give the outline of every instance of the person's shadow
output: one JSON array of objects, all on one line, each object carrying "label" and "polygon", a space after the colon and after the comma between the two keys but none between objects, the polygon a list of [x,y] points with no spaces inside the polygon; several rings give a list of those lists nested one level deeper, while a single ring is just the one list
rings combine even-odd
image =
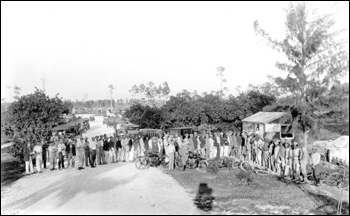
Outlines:
[{"label": "person's shadow", "polygon": [[213,200],[215,199],[212,195],[213,189],[208,187],[207,183],[200,183],[196,197],[194,201],[194,204],[200,209],[207,212],[212,210],[212,208]]}]

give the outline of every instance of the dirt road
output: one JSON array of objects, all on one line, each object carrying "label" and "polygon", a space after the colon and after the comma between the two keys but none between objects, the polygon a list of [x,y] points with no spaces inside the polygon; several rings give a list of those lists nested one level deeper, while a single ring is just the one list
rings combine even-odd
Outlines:
[{"label": "dirt road", "polygon": [[[50,171],[47,169],[41,174],[36,174],[27,176],[21,179],[2,191],[1,206],[1,214],[115,214],[199,214],[199,212],[193,204],[192,197],[170,176],[163,173],[159,170],[155,168],[140,171],[136,169],[133,163],[119,163],[100,166],[96,168],[86,168],[81,171],[74,170]],[[90,137],[101,133],[112,134],[113,131],[102,126],[100,121],[96,121],[91,123],[91,131],[84,136]]]},{"label": "dirt road", "polygon": [[99,167],[95,169],[87,168],[81,171],[72,170],[52,171],[47,171],[41,175],[37,174],[25,177],[19,180],[9,188],[3,192],[4,197],[1,200],[1,214],[8,214],[14,213],[27,214],[198,214],[191,198],[177,182],[169,176],[154,168],[142,171],[137,170],[133,164],[111,164]]}]

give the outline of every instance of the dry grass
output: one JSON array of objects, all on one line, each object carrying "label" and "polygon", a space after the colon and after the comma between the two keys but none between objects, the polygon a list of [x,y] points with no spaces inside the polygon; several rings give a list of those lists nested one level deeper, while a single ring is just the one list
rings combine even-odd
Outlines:
[{"label": "dry grass", "polygon": [[[201,210],[211,214],[330,214],[320,207],[323,201],[316,201],[312,194],[306,193],[297,185],[293,183],[284,181],[275,176],[260,176],[252,174],[253,181],[248,185],[242,185],[240,181],[236,176],[240,170],[232,170],[228,173],[222,169],[217,175],[206,173],[202,173],[195,170],[187,170],[184,172],[176,170],[177,171],[164,171],[168,174],[172,176],[186,189],[195,197],[194,202]],[[198,204],[199,201],[206,202],[206,206],[202,203]],[[203,200],[203,196],[207,197]]]},{"label": "dry grass", "polygon": [[7,153],[8,149],[8,147],[6,148],[1,149],[1,187],[3,190],[3,187],[9,185],[23,176],[24,170],[24,165]]}]

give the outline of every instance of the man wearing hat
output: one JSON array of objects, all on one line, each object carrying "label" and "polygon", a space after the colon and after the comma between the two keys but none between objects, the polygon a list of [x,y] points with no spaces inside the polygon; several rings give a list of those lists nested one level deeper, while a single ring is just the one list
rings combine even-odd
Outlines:
[{"label": "man wearing hat", "polygon": [[95,137],[92,137],[92,140],[89,145],[90,147],[90,153],[91,158],[90,160],[92,169],[93,168],[97,167],[96,166],[96,159],[97,147],[95,139]]},{"label": "man wearing hat", "polygon": [[78,165],[78,170],[85,169],[83,168],[84,164],[84,158],[85,152],[84,139],[82,136],[78,142],[77,141],[77,146],[78,160],[79,164]]},{"label": "man wearing hat", "polygon": [[49,147],[50,161],[50,169],[52,172],[55,168],[55,167],[57,160],[58,142],[56,139],[54,142],[53,141]]},{"label": "man wearing hat", "polygon": [[102,164],[101,159],[102,159],[101,156],[101,142],[99,140],[99,136],[95,136],[96,150],[96,161],[95,165],[98,166],[96,165],[100,165]]},{"label": "man wearing hat", "polygon": [[269,138],[265,137],[265,139],[263,149],[263,157],[262,161],[263,163],[263,167],[268,168],[269,168],[269,143],[272,141],[267,139]]},{"label": "man wearing hat", "polygon": [[257,164],[260,166],[262,166],[263,151],[264,145],[264,138],[262,136],[258,135],[256,135],[257,143],[257,153],[256,151]]},{"label": "man wearing hat", "polygon": [[272,139],[274,140],[270,143],[269,148],[269,171],[274,172],[276,172],[275,165],[275,159],[274,161],[275,157],[274,156],[275,144],[277,141],[277,139]]},{"label": "man wearing hat", "polygon": [[88,137],[85,137],[84,147],[85,149],[85,163],[86,167],[87,167],[91,166],[92,162],[91,163],[90,148],[90,142],[88,141]]},{"label": "man wearing hat", "polygon": [[317,187],[320,186],[320,175],[321,159],[321,155],[318,153],[316,148],[314,147],[312,148],[313,152],[311,156],[310,164],[312,168],[313,172],[313,176],[315,180],[315,184]]},{"label": "man wearing hat", "polygon": [[274,157],[276,172],[277,175],[281,175],[281,165],[282,161],[281,158],[281,147],[280,142],[277,138],[275,142],[274,145],[275,143]]},{"label": "man wearing hat", "polygon": [[74,159],[76,155],[76,148],[74,142],[76,141],[70,140],[69,139],[66,150],[67,156],[67,168],[70,169],[74,168],[75,166]]},{"label": "man wearing hat", "polygon": [[291,170],[292,164],[292,156],[293,158],[292,151],[290,145],[290,143],[286,142],[285,143],[285,163],[284,176],[289,179],[290,177]]},{"label": "man wearing hat", "polygon": [[66,148],[66,146],[64,144],[62,139],[59,140],[58,148],[58,152],[57,150],[58,154],[59,160],[58,164],[59,170],[64,169],[64,156]]},{"label": "man wearing hat", "polygon": [[285,175],[284,174],[284,172],[286,165],[285,156],[286,152],[285,143],[286,145],[286,140],[283,138],[282,137],[280,144],[280,152],[281,168],[281,176]]},{"label": "man wearing hat", "polygon": [[300,159],[300,165],[301,173],[303,176],[303,178],[302,182],[305,183],[309,183],[308,179],[307,178],[307,169],[306,169],[308,161],[309,161],[309,156],[307,148],[304,143],[301,143],[300,148],[301,152]]},{"label": "man wearing hat", "polygon": [[36,166],[38,174],[39,173],[41,173],[42,157],[42,148],[40,143],[36,143],[36,145],[34,147],[34,153],[36,161]]},{"label": "man wearing hat", "polygon": [[42,152],[42,156],[43,164],[44,169],[46,169],[46,164],[48,156],[48,151],[47,153],[49,145],[48,144],[43,138],[41,141]]},{"label": "man wearing hat", "polygon": [[107,142],[109,146],[109,159],[110,161],[108,162],[113,163],[115,163],[116,162],[115,151],[116,153],[115,148],[115,144],[114,140],[112,136],[110,136],[107,141]]},{"label": "man wearing hat", "polygon": [[292,168],[292,176],[293,180],[299,180],[300,172],[300,150],[297,142],[295,140],[293,143],[292,149],[293,153]]},{"label": "man wearing hat", "polygon": [[122,162],[126,162],[128,160],[129,156],[129,141],[128,137],[124,135],[122,138],[121,145],[122,143],[122,156],[121,158]]},{"label": "man wearing hat", "polygon": [[103,147],[103,135],[100,135],[97,145],[98,146],[100,146],[100,158],[99,165],[104,164],[106,164],[104,152]]},{"label": "man wearing hat", "polygon": [[23,149],[23,153],[25,164],[25,166],[26,174],[30,174],[34,173],[34,170],[31,155],[32,150],[31,149],[31,144],[28,142],[26,146]]}]

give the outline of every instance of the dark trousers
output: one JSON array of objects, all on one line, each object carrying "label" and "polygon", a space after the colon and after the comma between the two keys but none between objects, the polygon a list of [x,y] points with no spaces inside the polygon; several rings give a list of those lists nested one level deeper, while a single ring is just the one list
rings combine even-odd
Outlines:
[{"label": "dark trousers", "polygon": [[43,164],[44,168],[46,168],[46,164],[47,158],[46,153],[44,153],[42,154]]},{"label": "dark trousers", "polygon": [[220,158],[220,152],[221,154],[220,150],[220,146],[217,146],[217,154],[216,158]]},{"label": "dark trousers", "polygon": [[58,153],[59,158],[59,162],[58,163],[59,169],[64,168],[64,160],[63,153],[61,152]]},{"label": "dark trousers", "polygon": [[89,163],[91,165],[92,164],[90,154],[90,150],[85,149],[85,165],[88,166],[89,166]]},{"label": "dark trousers", "polygon": [[91,154],[90,155],[91,157],[90,162],[91,160],[91,165],[92,167],[96,166],[95,161],[96,163],[96,150],[91,150]]},{"label": "dark trousers", "polygon": [[320,169],[321,165],[320,164],[316,164],[318,165],[313,166],[313,175],[315,182],[315,184],[320,184]]}]

